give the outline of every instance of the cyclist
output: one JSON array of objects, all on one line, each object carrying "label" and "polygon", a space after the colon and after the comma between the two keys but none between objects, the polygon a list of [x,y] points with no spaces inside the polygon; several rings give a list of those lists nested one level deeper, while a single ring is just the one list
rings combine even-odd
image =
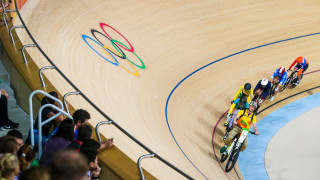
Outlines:
[{"label": "cyclist", "polygon": [[251,87],[251,84],[249,83],[247,83],[243,86],[241,86],[234,98],[232,102],[231,103],[237,99],[243,97],[241,96],[245,96],[247,98],[247,102],[249,103],[253,95],[253,91]]},{"label": "cyclist", "polygon": [[[231,118],[232,120],[235,115],[236,115],[239,110],[241,110],[249,108],[249,103],[248,105],[247,98],[245,96],[241,96],[243,97],[239,98],[234,101],[233,102],[227,114],[227,120],[224,125],[227,126],[230,122]],[[232,126],[232,121],[231,124],[230,126]]]},{"label": "cyclist", "polygon": [[[225,141],[225,146],[221,148],[220,152],[223,153],[225,153],[225,151],[232,141],[236,135],[241,133],[243,128],[250,129],[252,123],[255,134],[255,135],[259,135],[259,133],[256,124],[256,117],[253,112],[257,106],[257,103],[253,101],[252,100],[249,104],[249,109],[239,111],[233,120],[233,128],[229,133],[229,135]],[[248,141],[247,136],[243,143],[241,148],[240,151],[244,151],[246,149]]]},{"label": "cyclist", "polygon": [[274,93],[273,96],[271,96],[269,100],[272,101],[273,101],[275,96],[279,93],[281,86],[286,82],[287,78],[287,73],[284,67],[280,67],[280,68],[275,70],[275,71],[271,77],[270,79],[271,79],[272,84],[274,84],[278,83]]},{"label": "cyclist", "polygon": [[228,134],[231,129],[233,122],[232,124],[232,120],[240,110],[248,109],[249,108],[249,104],[246,97],[242,96],[242,97],[235,100],[229,110],[227,116],[227,120],[224,124],[227,128],[227,130],[225,136],[224,135],[223,140],[225,140],[228,136]]},{"label": "cyclist", "polygon": [[294,67],[294,71],[298,71],[298,75],[297,73],[298,79],[294,84],[297,85],[299,84],[304,72],[308,69],[309,64],[307,60],[301,56],[299,56],[291,65],[289,68],[290,71],[292,67],[297,63],[298,64]]},{"label": "cyclist", "polygon": [[258,105],[257,108],[255,110],[256,113],[263,102],[264,102],[269,93],[271,89],[271,83],[267,78],[263,78],[265,79],[260,80],[257,84],[254,90],[254,98],[252,99],[255,99],[259,97],[260,95],[260,98],[258,102],[257,101]]}]

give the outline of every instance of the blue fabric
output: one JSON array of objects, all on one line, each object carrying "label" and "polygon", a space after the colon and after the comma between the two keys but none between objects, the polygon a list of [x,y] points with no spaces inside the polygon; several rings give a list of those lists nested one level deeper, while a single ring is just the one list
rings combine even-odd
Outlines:
[{"label": "blue fabric", "polygon": [[254,90],[254,94],[258,88],[259,90],[259,88],[263,91],[261,95],[263,100],[264,99],[265,99],[269,93],[269,92],[271,89],[271,83],[269,80],[268,83],[265,87],[262,87],[261,82],[263,80],[260,80],[256,86]]},{"label": "blue fabric", "polygon": [[249,105],[247,101],[246,104],[242,106],[240,106],[240,98],[237,98],[233,103],[235,104],[235,108],[238,109],[248,109],[249,107]]},{"label": "blue fabric", "polygon": [[273,74],[271,77],[271,79],[275,79],[273,78],[277,76],[279,77],[279,83],[280,85],[284,85],[284,84],[287,79],[287,72],[285,71],[281,76],[279,73],[279,69],[277,69]]}]

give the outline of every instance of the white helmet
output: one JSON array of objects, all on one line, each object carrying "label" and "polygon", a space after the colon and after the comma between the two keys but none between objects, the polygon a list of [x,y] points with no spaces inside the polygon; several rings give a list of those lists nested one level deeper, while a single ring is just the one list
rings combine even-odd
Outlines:
[{"label": "white helmet", "polygon": [[254,106],[256,109],[258,105],[257,102],[253,101],[250,101],[249,104],[250,105]]},{"label": "white helmet", "polygon": [[265,78],[261,80],[261,84],[262,86],[266,86],[268,83],[268,79]]}]

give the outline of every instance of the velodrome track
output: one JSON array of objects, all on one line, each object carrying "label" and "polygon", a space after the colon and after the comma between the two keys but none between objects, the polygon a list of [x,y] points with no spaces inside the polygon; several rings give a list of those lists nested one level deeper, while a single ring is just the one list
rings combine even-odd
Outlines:
[{"label": "velodrome track", "polygon": [[[238,179],[234,170],[226,176],[213,152],[212,143],[215,149],[219,149],[222,144],[220,140],[223,134],[222,123],[218,124],[212,141],[212,132],[219,119],[230,106],[230,101],[240,86],[247,82],[255,84],[262,78],[270,76],[275,69],[281,66],[288,67],[296,57],[302,55],[310,61],[309,72],[320,69],[320,54],[319,49],[320,35],[314,34],[319,32],[319,12],[320,2],[314,1],[251,1],[253,0],[223,2],[219,1],[142,1],[133,3],[129,1],[96,1],[29,0],[20,11],[28,27],[40,46],[69,79],[100,108],[121,126],[154,151],[179,168],[196,179]],[[120,58],[117,58],[122,68],[99,46],[86,36],[94,38],[89,30],[94,29],[103,33],[99,23],[106,23],[103,27],[107,34],[130,48],[128,40],[141,60],[141,62],[134,54],[122,49],[128,58],[141,68],[131,66]],[[106,137],[115,137],[115,145],[135,161],[146,152],[113,127],[109,126],[100,129]],[[158,179],[181,179],[183,177],[156,160],[144,160],[143,167]],[[274,102],[296,93],[319,85],[320,72],[305,76],[300,86],[294,89],[289,89],[279,95]],[[87,109],[92,115],[91,123],[94,125],[100,121],[105,120],[82,99],[75,96],[68,99],[74,107]],[[56,72],[50,70],[44,73],[62,94],[73,90]],[[258,120],[284,105],[308,95],[304,93],[271,107],[258,116]],[[35,49],[27,49],[40,68],[49,65],[42,55]],[[24,44],[32,43],[23,30],[16,30]],[[106,37],[97,34],[98,38],[109,47],[115,49]],[[88,44],[104,57],[111,61],[110,63],[91,49]],[[320,89],[314,89],[308,93],[317,93]],[[272,103],[267,101],[263,106],[267,107]],[[143,70],[142,61],[146,65]],[[240,170],[236,168],[241,177]]]}]

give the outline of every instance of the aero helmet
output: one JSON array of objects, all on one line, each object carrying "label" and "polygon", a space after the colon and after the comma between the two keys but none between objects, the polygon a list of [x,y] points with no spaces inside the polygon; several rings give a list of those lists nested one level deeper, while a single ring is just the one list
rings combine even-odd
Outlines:
[{"label": "aero helmet", "polygon": [[247,83],[244,85],[244,89],[247,91],[249,91],[251,88],[251,84],[249,83]]},{"label": "aero helmet", "polygon": [[258,105],[257,106],[257,102],[253,101],[250,101],[249,105],[254,106],[256,109]]},{"label": "aero helmet", "polygon": [[284,67],[280,67],[278,72],[280,73],[278,74],[282,74],[286,71]]},{"label": "aero helmet", "polygon": [[296,60],[296,62],[302,64],[304,59],[302,56],[299,56]]},{"label": "aero helmet", "polygon": [[261,84],[262,86],[266,86],[268,83],[268,79],[265,78],[261,80]]},{"label": "aero helmet", "polygon": [[246,104],[247,100],[247,98],[243,96],[240,98],[240,99],[239,103],[243,105],[244,104]]}]

